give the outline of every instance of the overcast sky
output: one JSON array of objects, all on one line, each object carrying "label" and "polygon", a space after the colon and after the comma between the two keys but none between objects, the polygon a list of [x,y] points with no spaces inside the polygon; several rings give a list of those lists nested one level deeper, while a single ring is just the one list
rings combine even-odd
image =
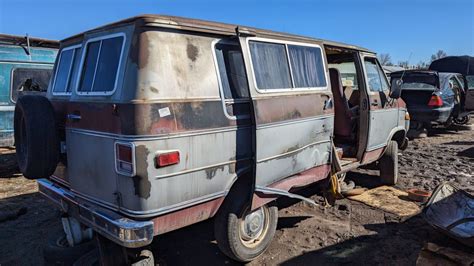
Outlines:
[{"label": "overcast sky", "polygon": [[393,63],[404,60],[408,60],[411,54],[410,63],[415,64],[422,60],[428,61],[431,55],[441,48],[449,55],[474,55],[474,0],[314,0],[294,1],[286,0],[258,0],[226,1],[208,0],[204,1],[194,0],[12,0],[0,0],[0,33],[23,35],[27,33],[31,36],[54,39],[60,39],[110,22],[145,13],[164,14],[189,17],[231,23],[298,34],[337,41],[363,46],[380,53],[390,53]]}]

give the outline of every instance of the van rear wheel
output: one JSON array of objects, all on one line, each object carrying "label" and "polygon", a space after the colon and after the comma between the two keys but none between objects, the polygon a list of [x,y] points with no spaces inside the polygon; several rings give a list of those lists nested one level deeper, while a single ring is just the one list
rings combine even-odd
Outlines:
[{"label": "van rear wheel", "polygon": [[264,252],[270,244],[274,236],[276,230],[278,218],[278,208],[275,206],[269,206],[265,205],[253,211],[249,211],[250,207],[240,208],[231,201],[226,201],[217,214],[214,225],[215,229],[215,235],[218,246],[224,254],[234,260],[241,262],[248,262],[256,258]]},{"label": "van rear wheel", "polygon": [[379,160],[379,164],[381,182],[386,185],[396,185],[398,178],[398,146],[397,142],[392,140],[387,147],[385,152]]}]

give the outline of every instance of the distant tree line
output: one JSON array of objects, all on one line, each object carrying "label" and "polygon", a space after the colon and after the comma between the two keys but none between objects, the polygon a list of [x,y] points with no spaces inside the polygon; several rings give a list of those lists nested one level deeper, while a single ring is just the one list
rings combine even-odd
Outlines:
[{"label": "distant tree line", "polygon": [[432,62],[438,59],[446,57],[448,55],[442,50],[438,50],[435,54],[431,55],[431,57],[429,61],[421,61],[416,64],[411,66],[408,61],[400,61],[399,60],[397,64],[392,63],[392,60],[390,54],[386,53],[382,53],[378,55],[379,62],[384,66],[399,66],[405,68],[423,69],[427,69],[431,63]]}]

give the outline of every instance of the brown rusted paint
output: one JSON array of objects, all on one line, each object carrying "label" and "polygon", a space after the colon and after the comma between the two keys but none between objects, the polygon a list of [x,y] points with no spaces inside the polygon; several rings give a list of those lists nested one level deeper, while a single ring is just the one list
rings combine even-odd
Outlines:
[{"label": "brown rusted paint", "polygon": [[319,94],[295,95],[281,96],[258,99],[254,100],[257,120],[258,125],[283,121],[306,118],[318,116],[328,113],[332,113],[334,109],[324,110],[324,101],[330,99],[328,95],[317,93]]},{"label": "brown rusted paint", "polygon": [[142,145],[138,145],[140,146],[135,147],[136,165],[136,175],[132,177],[134,186],[135,195],[141,198],[148,199],[151,194],[151,183],[148,176],[148,166],[147,159],[149,152],[146,146]]},{"label": "brown rusted paint", "polygon": [[196,223],[207,219],[213,217],[218,210],[224,200],[224,196],[220,198],[216,199],[200,204],[171,213],[161,216],[157,217],[152,220],[154,224],[154,234],[158,235],[191,225]]},{"label": "brown rusted paint", "polygon": [[[274,183],[267,187],[288,191],[303,187],[321,180],[327,178],[330,172],[331,168],[330,164],[325,164],[307,170]],[[278,196],[274,195],[268,195],[256,192],[258,193],[254,193],[252,204],[252,209],[258,208],[278,198]]]},{"label": "brown rusted paint", "polygon": [[[206,130],[230,127],[236,126],[236,122],[227,118],[224,114],[220,100],[196,101],[161,103],[130,103],[124,104],[81,102],[63,102],[53,101],[53,106],[60,116],[59,120],[64,121],[67,127],[115,134],[130,135],[155,135],[177,133],[194,130]],[[264,98],[255,101],[258,123],[260,125],[271,123],[314,117],[333,112],[332,108],[324,111],[324,102],[330,96],[317,94]],[[76,114],[81,116],[80,120],[66,121],[67,114]],[[163,108],[169,108],[171,114],[161,118],[159,110]],[[239,125],[250,124],[250,120],[241,120]]]},{"label": "brown rusted paint", "polygon": [[383,153],[385,148],[381,148],[371,151],[365,152],[362,160],[362,164],[367,164],[373,162],[377,160],[381,157]]}]

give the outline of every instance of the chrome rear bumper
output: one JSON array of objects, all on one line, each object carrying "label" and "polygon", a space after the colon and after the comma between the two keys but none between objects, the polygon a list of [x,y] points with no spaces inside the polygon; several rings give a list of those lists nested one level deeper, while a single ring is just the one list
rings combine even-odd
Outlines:
[{"label": "chrome rear bumper", "polygon": [[129,248],[143,247],[151,243],[153,239],[153,222],[149,221],[138,221],[132,220],[112,211],[103,208],[75,197],[71,191],[46,179],[38,179],[40,193],[48,198],[58,205],[65,212],[79,220],[83,224],[92,228],[105,237],[122,246]]}]

